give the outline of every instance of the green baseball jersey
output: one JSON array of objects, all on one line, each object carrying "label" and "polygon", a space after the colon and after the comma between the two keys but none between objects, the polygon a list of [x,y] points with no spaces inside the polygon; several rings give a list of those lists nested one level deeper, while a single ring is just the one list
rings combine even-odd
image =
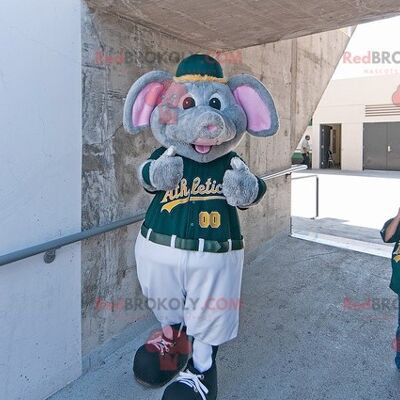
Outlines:
[{"label": "green baseball jersey", "polygon": [[[387,242],[390,243],[395,243],[394,248],[392,254],[392,275],[390,284],[390,288],[396,293],[400,295],[400,224],[395,233]],[[381,235],[383,240],[385,241],[384,237],[386,232],[387,228],[393,219],[389,219],[384,225],[381,231]]]},{"label": "green baseball jersey", "polygon": [[[153,192],[155,195],[147,211],[144,223],[146,227],[151,229],[155,232],[167,235],[173,235],[186,239],[202,239],[219,241],[236,240],[242,239],[238,215],[236,207],[230,206],[222,192],[222,184],[225,171],[231,168],[230,163],[232,158],[237,156],[236,152],[231,152],[209,163],[200,163],[181,156],[183,160],[183,176],[178,186],[173,190]],[[259,192],[255,203],[266,193],[266,183],[258,177]],[[150,162],[142,168],[142,177],[145,182],[150,185],[149,172]],[[163,146],[152,153],[149,160],[157,160],[166,150]]]}]

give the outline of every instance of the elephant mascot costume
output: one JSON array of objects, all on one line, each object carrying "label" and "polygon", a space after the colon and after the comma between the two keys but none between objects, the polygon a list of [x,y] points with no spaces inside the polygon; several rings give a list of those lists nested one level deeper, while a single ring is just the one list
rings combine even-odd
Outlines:
[{"label": "elephant mascot costume", "polygon": [[164,392],[162,400],[213,400],[217,398],[217,376],[216,357],[218,346],[237,336],[244,249],[237,209],[246,209],[257,204],[266,192],[266,185],[263,180],[253,174],[243,160],[233,151],[245,133],[261,138],[275,134],[279,127],[279,118],[271,95],[262,83],[251,75],[240,74],[225,80],[221,66],[215,58],[202,54],[194,54],[180,61],[175,76],[163,71],[151,71],[142,76],[131,86],[124,105],[124,128],[133,135],[148,127],[160,145],[138,169],[139,180],[145,190],[153,196],[135,245],[138,278],[145,298],[157,305],[153,311],[162,328],[136,351],[133,367],[135,378],[145,386],[160,387],[170,382]]}]

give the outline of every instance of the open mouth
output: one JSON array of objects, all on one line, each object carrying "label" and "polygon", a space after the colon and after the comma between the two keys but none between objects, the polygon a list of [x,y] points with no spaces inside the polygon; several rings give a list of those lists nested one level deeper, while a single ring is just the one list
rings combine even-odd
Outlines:
[{"label": "open mouth", "polygon": [[205,154],[209,153],[212,147],[212,145],[204,145],[198,144],[194,144],[192,145],[196,152],[200,153],[201,154]]}]

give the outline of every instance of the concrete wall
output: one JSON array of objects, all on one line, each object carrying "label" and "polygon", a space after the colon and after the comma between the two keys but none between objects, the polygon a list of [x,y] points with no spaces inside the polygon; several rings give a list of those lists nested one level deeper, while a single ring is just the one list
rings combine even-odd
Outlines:
[{"label": "concrete wall", "polygon": [[[147,71],[158,68],[175,71],[178,57],[200,50],[186,43],[135,24],[130,21],[83,7],[83,100],[84,104],[83,125],[83,227],[87,228],[132,215],[145,210],[151,198],[139,185],[135,173],[136,166],[145,159],[157,145],[149,132],[133,137],[126,133],[121,124],[124,97],[133,81]],[[245,138],[238,149],[254,171],[260,174],[286,168],[290,165],[290,157],[320,98],[349,37],[341,32],[336,31],[288,41],[254,47],[222,55],[220,59],[228,76],[237,72],[249,72],[261,78],[274,96],[281,119],[281,130],[275,137],[266,139]],[[88,353],[132,322],[148,317],[149,312],[141,308],[127,310],[124,306],[142,298],[136,276],[133,248],[139,224],[83,243],[82,260],[83,302],[82,306],[83,340],[83,352]],[[260,243],[279,233],[288,232],[290,215],[290,180],[282,178],[270,182],[268,195],[259,206],[241,213],[247,247],[252,250]],[[104,58],[102,64],[100,55],[96,58],[99,50],[108,53],[119,53],[120,57]],[[126,55],[133,54],[128,63]]]},{"label": "concrete wall", "polygon": [[[222,58],[225,74],[228,76],[235,73],[244,72],[252,74],[260,78],[272,93],[280,116],[281,126],[278,134],[271,138],[263,139],[254,138],[247,135],[238,147],[238,151],[248,162],[253,171],[261,175],[290,167],[292,154],[301,138],[350,37],[342,31],[333,31],[275,43],[252,47],[225,54]],[[280,178],[268,182],[268,193],[260,205],[241,213],[243,230],[246,240],[247,249],[251,251],[264,241],[268,240],[277,234],[288,232],[290,225],[290,180]]]},{"label": "concrete wall", "polygon": [[[343,170],[354,170],[359,171],[363,169],[363,123],[372,122],[377,122],[400,121],[400,111],[397,115],[375,116],[366,116],[365,109],[365,105],[377,105],[381,104],[390,105],[392,102],[392,95],[398,90],[399,82],[398,75],[385,75],[357,78],[332,80],[327,87],[314,114],[313,121],[313,137],[314,149],[318,150],[320,143],[320,125],[337,123],[342,124],[342,160],[341,164]],[[316,169],[319,165],[319,151],[313,151],[313,164]],[[396,113],[396,107],[394,107],[392,115]]]},{"label": "concrete wall", "polygon": [[[82,227],[85,229],[137,214],[146,209],[150,198],[139,184],[136,175],[136,168],[158,145],[149,132],[136,136],[126,133],[122,126],[122,115],[124,99],[132,83],[141,75],[153,69],[174,70],[179,59],[195,49],[177,40],[134,24],[124,19],[90,10],[83,4],[82,16],[83,92],[83,161],[82,184]],[[133,249],[139,223],[84,242],[82,248],[82,325],[83,351],[86,353],[119,332],[130,323],[147,317],[150,313],[143,307],[133,308],[129,305],[142,297],[137,279]]]},{"label": "concrete wall", "polygon": [[[79,231],[81,226],[81,77],[80,8],[78,0],[42,0],[33,2],[0,2],[0,131],[0,251],[1,255]],[[79,376],[81,369],[81,307],[80,244],[75,244],[57,251],[57,259],[51,264],[45,264],[41,255],[0,267],[0,399],[8,400],[43,399]]]},{"label": "concrete wall", "polygon": [[341,158],[342,160],[341,165],[341,169],[346,170],[362,170],[363,166],[363,123],[342,123],[342,149],[341,147],[342,154]]}]

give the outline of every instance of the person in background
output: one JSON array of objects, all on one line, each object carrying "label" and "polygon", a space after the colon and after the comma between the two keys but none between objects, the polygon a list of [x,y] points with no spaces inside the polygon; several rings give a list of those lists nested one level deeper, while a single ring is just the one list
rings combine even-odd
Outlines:
[{"label": "person in background", "polygon": [[396,333],[396,342],[395,340],[396,351],[395,364],[400,371],[400,207],[397,214],[394,218],[387,221],[382,228],[381,233],[382,238],[385,243],[395,243],[392,255],[392,275],[390,284],[390,288],[399,296],[399,306],[398,325]]},{"label": "person in background", "polygon": [[303,164],[307,165],[307,166],[310,170],[311,166],[310,153],[311,147],[309,142],[310,138],[310,136],[308,135],[306,135],[301,144],[301,148],[303,159]]}]

